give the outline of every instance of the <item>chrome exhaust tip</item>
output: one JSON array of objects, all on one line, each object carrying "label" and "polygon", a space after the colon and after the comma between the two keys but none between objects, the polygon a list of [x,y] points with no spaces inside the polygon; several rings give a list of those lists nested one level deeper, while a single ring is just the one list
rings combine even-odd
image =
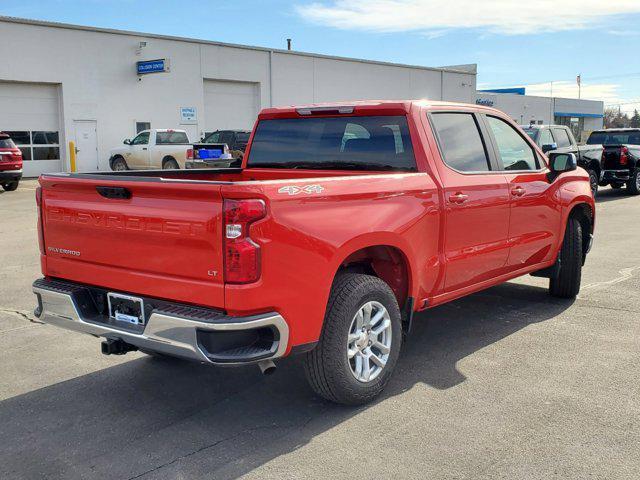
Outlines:
[{"label": "chrome exhaust tip", "polygon": [[276,366],[273,361],[269,360],[266,360],[258,362],[258,366],[260,369],[262,374],[265,375],[270,375],[275,372],[276,368]]}]

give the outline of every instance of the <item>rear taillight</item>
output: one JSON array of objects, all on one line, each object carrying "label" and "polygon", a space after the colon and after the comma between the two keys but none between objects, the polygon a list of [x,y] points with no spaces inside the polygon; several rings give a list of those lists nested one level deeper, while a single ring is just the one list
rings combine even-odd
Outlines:
[{"label": "rear taillight", "polygon": [[42,189],[39,185],[36,189],[36,193],[35,195],[36,199],[37,211],[37,223],[38,241],[40,252],[41,254],[45,254],[44,247],[43,227],[42,222]]},{"label": "rear taillight", "polygon": [[629,151],[627,147],[623,146],[622,148],[621,146],[620,160],[620,164],[623,165],[627,165],[629,160],[628,155]]},{"label": "rear taillight", "polygon": [[240,200],[224,199],[224,242],[225,282],[239,284],[255,282],[260,278],[261,256],[260,246],[251,239],[249,230],[252,223],[266,217],[266,206],[263,200],[255,199],[244,199]]},{"label": "rear taillight", "polygon": [[187,149],[186,156],[187,160],[193,160],[194,158],[194,151],[192,148],[188,148],[190,149]]}]

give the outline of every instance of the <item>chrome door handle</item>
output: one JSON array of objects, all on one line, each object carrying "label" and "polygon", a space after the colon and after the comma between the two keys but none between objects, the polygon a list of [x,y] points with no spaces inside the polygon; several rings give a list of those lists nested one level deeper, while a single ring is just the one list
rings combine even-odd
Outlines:
[{"label": "chrome door handle", "polygon": [[461,204],[467,201],[468,197],[469,196],[460,192],[456,192],[458,193],[453,194],[449,197],[449,201],[452,203]]},{"label": "chrome door handle", "polygon": [[146,151],[147,149],[147,147],[144,147],[141,149]]},{"label": "chrome door handle", "polygon": [[519,197],[524,195],[526,192],[527,191],[523,188],[519,186],[517,187],[516,187],[511,191],[512,195]]}]

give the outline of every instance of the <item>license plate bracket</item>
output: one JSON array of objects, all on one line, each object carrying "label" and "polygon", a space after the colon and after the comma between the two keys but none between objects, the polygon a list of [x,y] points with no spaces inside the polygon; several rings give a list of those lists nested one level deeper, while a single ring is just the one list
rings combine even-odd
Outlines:
[{"label": "license plate bracket", "polygon": [[111,292],[107,294],[109,313],[109,317],[117,321],[132,325],[141,326],[145,326],[144,303],[142,298]]}]

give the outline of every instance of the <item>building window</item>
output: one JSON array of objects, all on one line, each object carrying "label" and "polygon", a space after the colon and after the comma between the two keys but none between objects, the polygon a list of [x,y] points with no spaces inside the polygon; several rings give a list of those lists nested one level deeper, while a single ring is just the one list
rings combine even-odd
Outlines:
[{"label": "building window", "polygon": [[145,130],[150,130],[151,128],[151,123],[149,122],[137,122],[135,123],[136,129],[136,134],[137,134]]},{"label": "building window", "polygon": [[24,161],[37,160],[60,160],[60,155],[59,132],[55,131],[9,131],[5,130],[20,150]]}]

